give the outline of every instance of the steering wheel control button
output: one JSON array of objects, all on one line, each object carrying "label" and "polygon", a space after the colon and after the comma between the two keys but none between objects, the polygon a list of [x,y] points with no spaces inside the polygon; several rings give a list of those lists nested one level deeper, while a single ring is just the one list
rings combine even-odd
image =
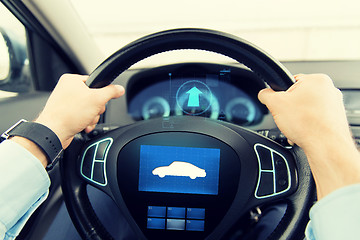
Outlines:
[{"label": "steering wheel control button", "polygon": [[81,171],[82,175],[88,178],[91,178],[92,169],[94,153],[95,153],[96,146],[91,146],[93,147],[88,148],[84,155],[82,162]]},{"label": "steering wheel control button", "polygon": [[166,229],[169,230],[185,230],[185,219],[167,219],[167,224]]},{"label": "steering wheel control button", "polygon": [[167,217],[170,218],[185,218],[185,208],[177,207],[168,207],[167,210]]},{"label": "steering wheel control button", "polygon": [[256,149],[255,149],[258,155],[258,159],[260,159],[259,164],[261,165],[259,166],[261,170],[273,170],[273,164],[271,156],[271,151],[268,149],[258,146],[257,145]]},{"label": "steering wheel control button", "polygon": [[95,158],[97,160],[104,160],[106,151],[108,146],[109,146],[110,142],[109,140],[105,141],[104,141],[98,144],[98,146]]},{"label": "steering wheel control button", "polygon": [[255,192],[255,197],[259,199],[271,197],[281,194],[289,190],[291,185],[290,170],[289,165],[285,157],[281,154],[275,150],[267,146],[260,144],[255,144],[254,148],[258,159],[259,169],[259,177],[257,185]]},{"label": "steering wheel control button", "polygon": [[166,207],[158,206],[148,206],[148,217],[156,217],[165,218],[166,214]]},{"label": "steering wheel control button", "polygon": [[92,144],[84,151],[80,167],[81,171],[81,175],[86,179],[91,182],[101,186],[107,186],[106,167],[105,169],[106,159],[107,155],[113,140],[112,138],[106,138]]},{"label": "steering wheel control button", "polygon": [[276,188],[276,191],[277,193],[285,191],[289,186],[289,178],[288,169],[285,160],[280,156],[276,154],[273,154],[274,158],[275,166]]},{"label": "steering wheel control button", "polygon": [[194,208],[176,207],[154,206],[147,206],[147,229],[159,229],[187,231],[204,231],[205,225],[205,208]]},{"label": "steering wheel control button", "polygon": [[274,182],[273,173],[271,172],[262,172],[260,176],[260,182],[257,191],[256,195],[260,197],[272,195],[274,192]]},{"label": "steering wheel control button", "polygon": [[178,89],[176,95],[176,100],[177,106],[181,109],[184,114],[193,116],[200,115],[207,111],[211,106],[213,102],[213,95],[210,89],[204,82],[197,80],[190,80],[181,85]]},{"label": "steering wheel control button", "polygon": [[205,209],[203,208],[187,208],[187,219],[205,219]]},{"label": "steering wheel control button", "polygon": [[205,223],[205,221],[199,220],[187,220],[186,223],[186,231],[204,231]]},{"label": "steering wheel control button", "polygon": [[93,175],[93,180],[96,182],[103,184],[105,184],[104,167],[104,163],[102,162],[94,162]]},{"label": "steering wheel control button", "polygon": [[148,218],[147,221],[147,228],[150,229],[157,229],[164,230],[165,228],[165,219],[159,218]]}]

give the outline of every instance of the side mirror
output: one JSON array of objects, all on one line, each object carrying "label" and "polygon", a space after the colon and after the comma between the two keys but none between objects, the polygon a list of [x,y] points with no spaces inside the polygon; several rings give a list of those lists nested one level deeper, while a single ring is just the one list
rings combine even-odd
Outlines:
[{"label": "side mirror", "polygon": [[31,78],[28,58],[27,57],[26,44],[21,42],[18,37],[12,34],[11,32],[0,27],[0,90],[8,91],[13,92],[26,92],[30,90],[31,84]]}]

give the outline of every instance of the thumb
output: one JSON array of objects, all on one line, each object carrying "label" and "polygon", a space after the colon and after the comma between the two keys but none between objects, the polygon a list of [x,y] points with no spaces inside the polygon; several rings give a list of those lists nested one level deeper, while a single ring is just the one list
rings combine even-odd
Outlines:
[{"label": "thumb", "polygon": [[99,89],[95,89],[97,90],[99,95],[103,97],[104,97],[105,102],[107,102],[112,99],[117,98],[118,98],[124,94],[125,92],[125,90],[123,86],[119,85],[109,85],[107,86]]},{"label": "thumb", "polygon": [[274,96],[275,95],[275,91],[270,88],[264,88],[266,89],[262,89],[258,94],[258,98],[262,104],[267,105],[268,105],[271,100]]},{"label": "thumb", "polygon": [[275,92],[273,89],[267,88],[262,90],[258,93],[258,98],[262,104],[266,105],[266,106],[273,115],[281,109],[286,102],[284,98],[286,93],[287,92],[279,91]]}]

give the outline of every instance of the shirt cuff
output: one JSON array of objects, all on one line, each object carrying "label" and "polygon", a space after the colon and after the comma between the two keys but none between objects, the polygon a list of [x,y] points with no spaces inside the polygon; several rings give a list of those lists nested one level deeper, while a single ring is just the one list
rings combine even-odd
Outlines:
[{"label": "shirt cuff", "polygon": [[[36,210],[46,199],[48,195],[48,191],[42,195],[38,201],[34,203],[24,215],[19,220],[12,228],[7,230],[5,234],[4,240],[12,240],[16,238],[18,236],[22,229],[25,225],[27,221]],[[1,236],[0,239],[2,239]]]},{"label": "shirt cuff", "polygon": [[331,193],[316,203],[310,210],[310,218],[311,220],[307,226],[306,233],[308,239],[324,239],[328,240],[337,239],[358,239],[360,232],[358,224],[360,221],[360,210],[359,206],[360,198],[360,184],[354,184],[337,190]]},{"label": "shirt cuff", "polygon": [[6,140],[0,144],[0,162],[1,166],[0,171],[0,225],[3,224],[8,232],[14,225],[27,220],[35,210],[46,198],[50,182],[49,176],[40,162],[36,157],[23,147],[17,143],[10,140]]}]

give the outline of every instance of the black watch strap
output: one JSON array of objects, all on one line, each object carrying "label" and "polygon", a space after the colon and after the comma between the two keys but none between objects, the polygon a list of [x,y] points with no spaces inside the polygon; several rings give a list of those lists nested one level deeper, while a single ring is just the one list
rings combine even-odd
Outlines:
[{"label": "black watch strap", "polygon": [[40,147],[44,152],[47,156],[48,162],[47,170],[50,170],[62,156],[63,152],[62,146],[60,141],[56,134],[49,128],[41,124],[33,122],[29,122],[22,119],[2,134],[1,138],[6,139],[12,136],[18,136],[26,138],[30,140]]}]

